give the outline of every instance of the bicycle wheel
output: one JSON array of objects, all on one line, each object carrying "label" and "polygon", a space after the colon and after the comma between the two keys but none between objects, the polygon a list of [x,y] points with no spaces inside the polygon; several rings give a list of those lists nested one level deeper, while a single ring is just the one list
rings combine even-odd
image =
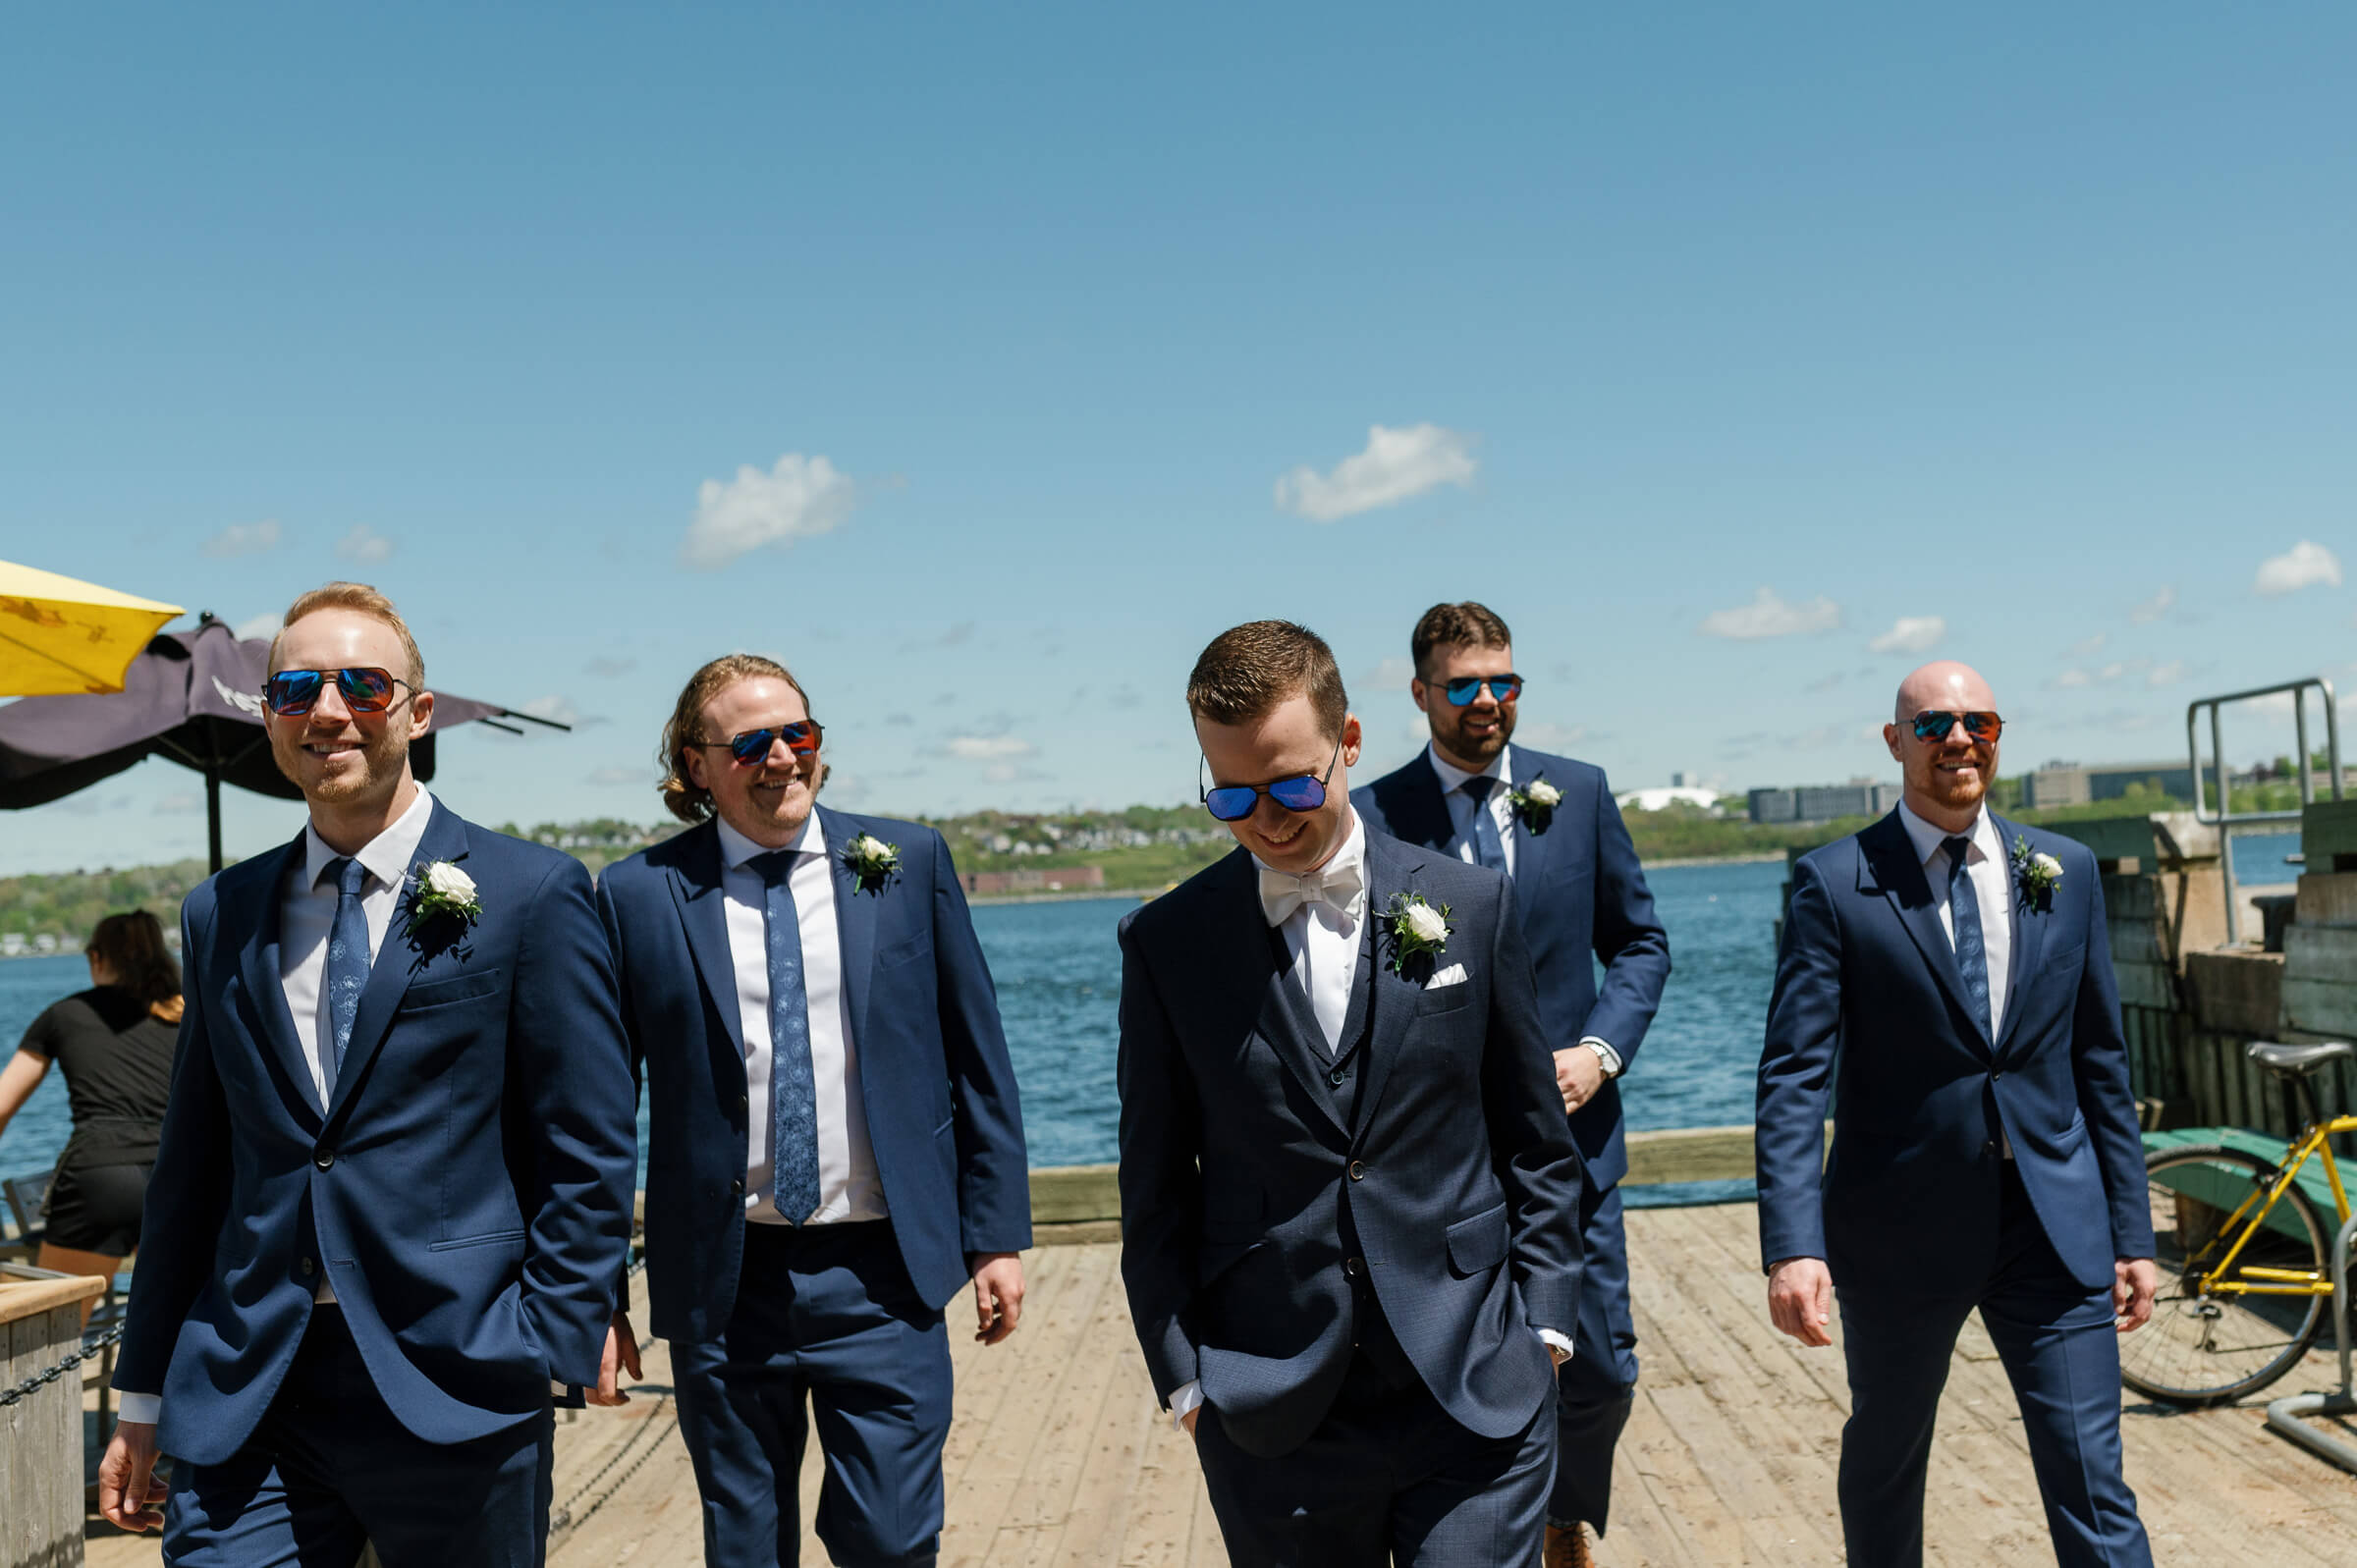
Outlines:
[{"label": "bicycle wheel", "polygon": [[[2160,1285],[2153,1317],[2143,1328],[2121,1338],[2123,1382],[2148,1396],[2192,1408],[2227,1403],[2269,1385],[2298,1362],[2325,1325],[2330,1294],[2272,1294],[2217,1289],[2220,1283],[2255,1282],[2251,1269],[2293,1271],[2328,1279],[2330,1233],[2312,1203],[2296,1184],[2285,1191],[2222,1274],[2217,1268],[2247,1230],[2277,1171],[2252,1154],[2220,1146],[2188,1146],[2157,1152],[2147,1159],[2148,1201],[2156,1234]],[[2224,1227],[2247,1198],[2251,1207],[2230,1230]]]}]

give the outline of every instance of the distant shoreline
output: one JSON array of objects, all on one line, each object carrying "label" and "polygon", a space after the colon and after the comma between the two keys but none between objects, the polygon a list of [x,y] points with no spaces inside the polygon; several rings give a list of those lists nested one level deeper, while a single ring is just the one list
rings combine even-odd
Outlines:
[{"label": "distant shoreline", "polygon": [[[975,907],[1081,901],[1096,899],[1144,899],[1171,890],[1167,888],[1130,888],[1077,889],[1011,893],[969,895],[968,903]],[[1717,855],[1674,857],[1644,861],[1646,869],[1783,862],[1786,857],[1782,850]]]}]

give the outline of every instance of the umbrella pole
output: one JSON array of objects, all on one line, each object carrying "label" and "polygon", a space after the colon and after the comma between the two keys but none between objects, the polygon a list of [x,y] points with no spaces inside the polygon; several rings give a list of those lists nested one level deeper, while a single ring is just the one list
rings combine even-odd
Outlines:
[{"label": "umbrella pole", "polygon": [[223,861],[221,810],[221,783],[219,773],[209,768],[204,774],[208,824],[208,852],[210,873],[217,874],[222,870]]}]

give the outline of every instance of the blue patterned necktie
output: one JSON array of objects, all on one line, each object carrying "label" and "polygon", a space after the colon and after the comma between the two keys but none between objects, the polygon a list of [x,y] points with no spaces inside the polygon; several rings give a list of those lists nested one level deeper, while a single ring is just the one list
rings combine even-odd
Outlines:
[{"label": "blue patterned necktie", "polygon": [[1952,918],[1954,955],[1973,1014],[1984,1035],[1994,1041],[1991,995],[1986,947],[1977,895],[1965,864],[1971,841],[1963,837],[1949,837],[1943,841],[1949,858],[1948,894]]},{"label": "blue patterned necktie", "polygon": [[814,1080],[808,1027],[806,986],[797,914],[788,882],[795,854],[782,850],[758,855],[746,863],[763,879],[771,1054],[771,1147],[775,1207],[783,1217],[798,1226],[819,1207],[820,1189]]},{"label": "blue patterned necktie", "polygon": [[1487,801],[1500,781],[1491,776],[1477,775],[1465,781],[1459,787],[1474,803],[1471,835],[1478,865],[1505,874],[1508,872],[1502,836]]},{"label": "blue patterned necktie", "polygon": [[332,874],[338,886],[338,902],[330,934],[324,975],[331,1030],[327,1091],[332,1095],[352,1035],[359,1001],[370,973],[369,932],[361,898],[368,872],[356,858],[339,857],[322,869],[322,881]]}]

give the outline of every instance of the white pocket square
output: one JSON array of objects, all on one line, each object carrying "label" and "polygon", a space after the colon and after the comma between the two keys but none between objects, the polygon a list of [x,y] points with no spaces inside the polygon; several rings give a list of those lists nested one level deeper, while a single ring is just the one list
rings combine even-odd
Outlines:
[{"label": "white pocket square", "polygon": [[1463,963],[1453,963],[1434,973],[1425,984],[1424,990],[1435,990],[1465,983],[1468,979],[1467,971]]}]

